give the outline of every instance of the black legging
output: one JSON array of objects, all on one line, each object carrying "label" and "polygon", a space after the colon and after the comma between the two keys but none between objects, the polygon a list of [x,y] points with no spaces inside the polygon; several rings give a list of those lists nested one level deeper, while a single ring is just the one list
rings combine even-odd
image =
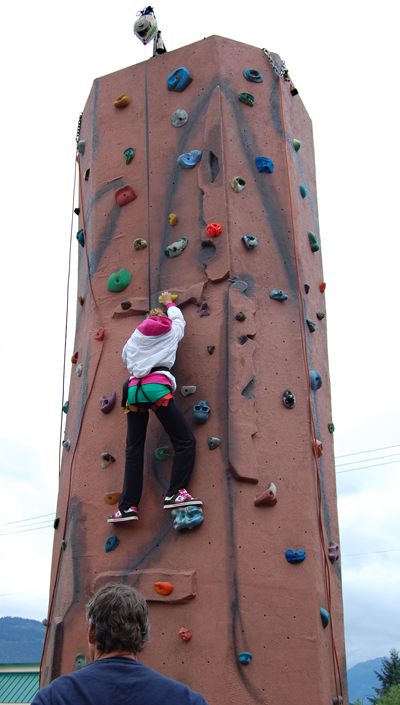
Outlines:
[{"label": "black legging", "polygon": [[[167,406],[161,406],[154,412],[170,438],[175,454],[173,460],[171,478],[167,496],[171,496],[181,489],[187,487],[194,465],[196,440],[179,406],[171,399]],[[141,498],[143,483],[144,450],[149,412],[136,412],[130,411],[127,415],[127,431],[125,472],[123,489],[119,503],[119,509],[126,510],[132,506],[138,506]]]}]

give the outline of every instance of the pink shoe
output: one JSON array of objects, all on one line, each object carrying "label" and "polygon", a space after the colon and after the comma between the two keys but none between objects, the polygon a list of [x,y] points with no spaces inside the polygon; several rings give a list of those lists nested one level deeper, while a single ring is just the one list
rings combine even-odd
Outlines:
[{"label": "pink shoe", "polygon": [[185,489],[181,489],[175,494],[170,498],[165,498],[164,505],[164,509],[171,509],[188,506],[195,505],[201,505],[203,504],[201,500],[192,497]]},{"label": "pink shoe", "polygon": [[138,512],[137,507],[133,506],[126,510],[117,510],[113,515],[109,517],[107,521],[110,523],[114,523],[134,520],[138,520]]}]

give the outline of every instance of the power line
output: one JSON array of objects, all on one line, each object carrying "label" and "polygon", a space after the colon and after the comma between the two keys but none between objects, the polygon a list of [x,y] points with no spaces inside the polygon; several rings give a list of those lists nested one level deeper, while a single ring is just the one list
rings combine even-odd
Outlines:
[{"label": "power line", "polygon": [[377,457],[374,457],[368,460],[369,459],[364,459],[359,461],[349,462],[339,465],[335,466],[338,467],[343,467],[347,465],[352,465],[364,462],[368,462],[381,459],[385,459],[390,457],[394,457],[400,454],[398,453],[394,454]]},{"label": "power line", "polygon": [[347,554],[342,556],[342,558],[346,557],[350,557],[364,555],[371,555],[383,553],[392,552],[396,552],[400,551],[400,549],[388,549],[390,550],[379,551],[363,553],[353,554]]},{"label": "power line", "polygon": [[42,515],[30,518],[17,521],[13,522],[8,522],[5,524],[0,524],[0,528],[2,526],[7,526],[12,524],[16,524],[25,522],[30,521],[41,518],[50,516],[54,516],[55,512],[53,512],[50,514]]},{"label": "power line", "polygon": [[336,474],[340,474],[354,471],[367,469],[376,467],[380,467],[385,465],[392,464],[400,462],[400,460],[396,460],[398,461],[391,461],[387,463],[381,463],[376,465],[368,466],[357,468],[352,468],[348,470],[345,470],[336,472]]},{"label": "power line", "polygon": [[398,447],[400,447],[400,445],[394,445],[396,446],[392,446],[384,448],[379,448],[371,450],[365,451],[361,451],[340,456],[336,456],[336,459],[353,456],[359,454],[382,451],[384,450],[391,449]]},{"label": "power line", "polygon": [[33,531],[46,528],[53,528],[53,523],[50,524],[46,526],[38,526],[34,528],[28,529],[24,529],[16,531],[10,532],[0,533],[0,537],[3,536],[9,536],[15,534],[22,533],[30,531]]}]

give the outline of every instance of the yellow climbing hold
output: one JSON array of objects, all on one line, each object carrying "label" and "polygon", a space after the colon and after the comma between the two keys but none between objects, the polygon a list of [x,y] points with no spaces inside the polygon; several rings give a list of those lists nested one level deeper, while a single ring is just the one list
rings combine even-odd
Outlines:
[{"label": "yellow climbing hold", "polygon": [[[178,295],[174,294],[171,295],[172,301],[175,301],[178,297]],[[161,294],[158,298],[158,300],[161,304],[162,300],[162,298]]]},{"label": "yellow climbing hold", "polygon": [[169,221],[172,226],[174,226],[177,224],[178,220],[176,214],[172,213],[169,216]]}]

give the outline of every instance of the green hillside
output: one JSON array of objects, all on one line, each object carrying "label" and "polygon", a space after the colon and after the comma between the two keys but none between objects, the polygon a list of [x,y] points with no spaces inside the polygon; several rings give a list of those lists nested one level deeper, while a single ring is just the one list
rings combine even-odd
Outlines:
[{"label": "green hillside", "polygon": [[2,617],[0,620],[0,663],[4,664],[11,663],[39,663],[41,658],[46,628],[38,621],[30,619],[25,619],[17,617]]}]

